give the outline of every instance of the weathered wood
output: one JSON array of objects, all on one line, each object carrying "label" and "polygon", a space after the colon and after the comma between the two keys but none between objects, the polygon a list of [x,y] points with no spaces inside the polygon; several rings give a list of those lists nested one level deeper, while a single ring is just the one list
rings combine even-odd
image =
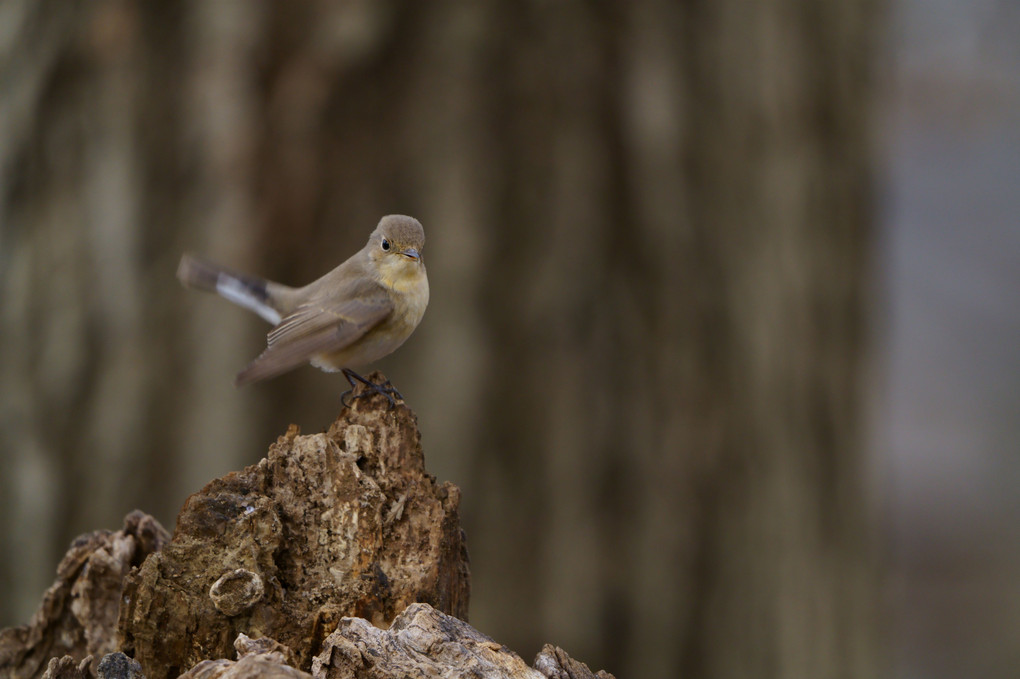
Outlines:
[{"label": "weathered wood", "polygon": [[[121,648],[136,657],[149,679],[167,679],[202,661],[230,658],[237,633],[271,637],[292,650],[298,667],[306,670],[328,636],[344,616],[359,616],[384,627],[409,604],[422,600],[460,618],[467,618],[469,587],[467,555],[458,515],[459,490],[450,483],[440,484],[426,472],[415,415],[402,404],[392,409],[381,396],[358,400],[324,433],[302,436],[294,426],[270,448],[267,459],[214,481],[188,499],[180,513],[172,541],[128,578],[120,620]],[[378,372],[371,379],[385,381]]]},{"label": "weathered wood", "polygon": [[[185,501],[172,540],[153,518],[134,511],[117,534],[102,530],[77,539],[58,569],[58,578],[30,625],[0,632],[0,672],[5,679],[91,679],[95,667],[100,679],[367,679],[468,676],[484,679],[613,679],[603,672],[596,674],[555,647],[547,646],[531,668],[516,654],[467,624],[469,576],[466,550],[458,516],[459,491],[449,483],[439,484],[426,472],[415,415],[402,404],[392,409],[381,395],[355,401],[324,433],[302,436],[294,426],[270,447],[267,459],[212,482]],[[370,378],[379,383],[386,378],[376,372]]]},{"label": "weathered wood", "polygon": [[480,679],[614,679],[607,672],[593,674],[585,665],[570,658],[561,650],[548,645],[536,660],[536,668],[529,667],[521,657],[506,647],[478,631],[462,620],[446,615],[426,604],[413,604],[396,618],[389,629],[382,630],[359,618],[345,618],[324,643],[322,652],[313,660],[312,675],[315,679],[402,679],[406,677],[418,677],[423,679],[447,677],[472,677]]},{"label": "weathered wood", "polygon": [[272,654],[274,659],[278,659],[281,662],[293,666],[297,666],[297,659],[292,649],[269,637],[262,637],[254,639],[241,632],[233,643],[239,659],[246,656],[257,655],[267,655]]},{"label": "weathered wood", "polygon": [[547,643],[536,657],[534,664],[535,668],[549,679],[614,679],[613,675],[603,670],[592,672],[587,665],[572,658],[562,649]]},{"label": "weathered wood", "polygon": [[284,664],[278,659],[263,655],[245,656],[238,661],[222,660],[209,660],[203,661],[184,674],[180,675],[180,679],[310,679],[312,675]]},{"label": "weathered wood", "polygon": [[293,652],[287,647],[268,637],[253,639],[242,633],[233,643],[238,655],[238,661],[232,661],[223,659],[202,661],[180,676],[180,679],[310,679],[310,675],[293,667],[295,663]]},{"label": "weathered wood", "polygon": [[[55,582],[46,592],[42,602],[28,625],[0,630],[0,674],[7,679],[30,679],[43,676],[45,672],[66,673],[88,655],[98,658],[117,649],[116,628],[124,579],[131,568],[141,563],[146,556],[162,547],[169,539],[167,532],[155,519],[136,510],[126,517],[123,528],[116,532],[103,530],[83,535],[76,539],[59,565]],[[63,656],[70,659],[51,667],[49,661]]]},{"label": "weathered wood", "polygon": [[50,659],[46,670],[42,676],[42,679],[91,679],[92,676],[90,672],[89,667],[92,661],[92,656],[87,656],[79,661],[68,654],[59,658],[55,657]]}]

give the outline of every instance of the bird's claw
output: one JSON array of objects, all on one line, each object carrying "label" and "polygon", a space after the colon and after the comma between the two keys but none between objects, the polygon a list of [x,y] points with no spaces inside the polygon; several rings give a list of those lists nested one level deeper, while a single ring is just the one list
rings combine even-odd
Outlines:
[{"label": "bird's claw", "polygon": [[[374,394],[380,394],[388,400],[390,410],[396,406],[396,401],[394,397],[404,400],[400,392],[393,386],[389,380],[381,384],[375,383],[348,369],[342,370],[352,388],[341,394],[340,400],[344,407],[351,407],[354,400],[370,396]],[[358,394],[353,393],[356,385],[355,381],[360,382],[365,388]]]}]

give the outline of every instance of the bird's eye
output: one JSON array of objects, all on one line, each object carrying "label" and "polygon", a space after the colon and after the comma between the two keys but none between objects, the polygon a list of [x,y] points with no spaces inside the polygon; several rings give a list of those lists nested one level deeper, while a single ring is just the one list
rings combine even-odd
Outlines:
[{"label": "bird's eye", "polygon": [[382,241],[382,249],[388,251],[390,248],[390,244],[388,240],[384,238]]}]

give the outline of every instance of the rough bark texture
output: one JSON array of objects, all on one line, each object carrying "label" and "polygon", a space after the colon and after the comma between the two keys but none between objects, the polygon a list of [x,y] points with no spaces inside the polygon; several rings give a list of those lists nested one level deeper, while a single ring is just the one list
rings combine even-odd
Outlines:
[{"label": "rough bark texture", "polygon": [[[325,433],[301,436],[294,426],[270,448],[267,459],[212,482],[188,499],[179,515],[172,541],[128,578],[120,621],[122,648],[139,660],[148,679],[173,677],[202,660],[231,657],[236,635],[269,636],[293,650],[298,667],[305,668],[343,616],[359,616],[385,626],[410,603],[423,601],[460,618],[467,618],[469,590],[467,555],[458,515],[459,490],[451,484],[439,484],[426,471],[414,414],[401,403],[391,410],[379,395],[355,401]],[[384,381],[380,372],[371,378]]]},{"label": "rough bark texture", "polygon": [[7,679],[27,679],[48,673],[52,676],[69,676],[87,655],[97,658],[117,650],[117,622],[124,580],[130,569],[141,564],[145,557],[161,548],[169,539],[169,535],[154,518],[137,511],[128,515],[120,532],[98,531],[76,538],[57,570],[57,579],[44,596],[43,601],[28,625],[0,630],[0,675]]},{"label": "rough bark texture", "polygon": [[592,673],[585,665],[574,660],[561,650],[548,645],[536,660],[535,668],[529,667],[520,657],[505,646],[482,634],[462,620],[446,615],[424,603],[410,606],[394,620],[389,629],[382,630],[359,618],[345,618],[325,642],[322,651],[313,661],[312,674],[316,679],[402,679],[406,677],[473,677],[495,679],[614,679],[606,672]]}]

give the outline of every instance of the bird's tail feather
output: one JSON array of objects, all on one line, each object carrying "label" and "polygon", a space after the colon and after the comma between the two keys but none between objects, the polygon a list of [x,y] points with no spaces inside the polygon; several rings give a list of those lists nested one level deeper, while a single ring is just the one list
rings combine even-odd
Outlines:
[{"label": "bird's tail feather", "polygon": [[215,293],[240,306],[253,311],[271,323],[276,324],[280,322],[281,316],[278,310],[272,304],[268,290],[270,283],[264,279],[235,272],[209,261],[190,254],[185,254],[181,259],[177,272],[177,277],[185,287]]}]

